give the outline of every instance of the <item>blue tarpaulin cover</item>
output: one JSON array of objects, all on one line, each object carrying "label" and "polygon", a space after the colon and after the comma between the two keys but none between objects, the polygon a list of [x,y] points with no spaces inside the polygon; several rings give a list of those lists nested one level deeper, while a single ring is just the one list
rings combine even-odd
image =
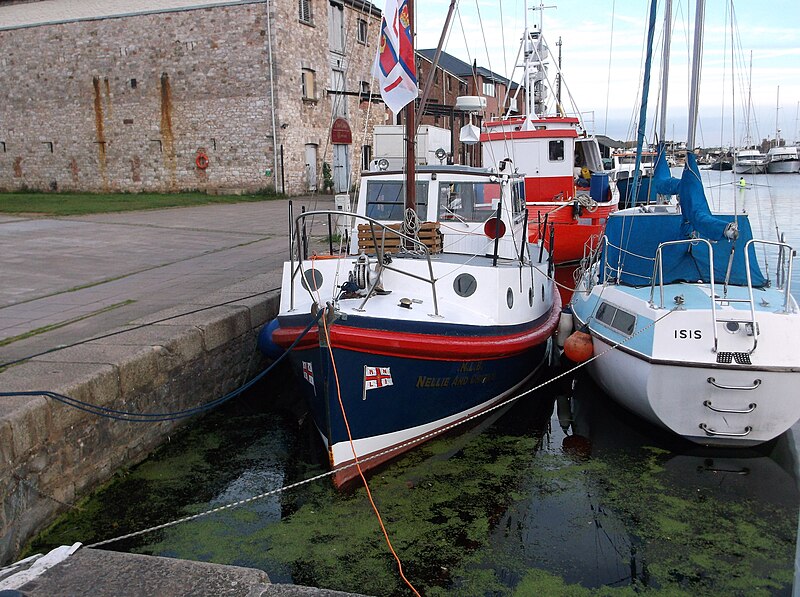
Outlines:
[{"label": "blue tarpaulin cover", "polygon": [[[712,215],[708,206],[694,155],[690,153],[681,179],[671,178],[665,160],[661,170],[659,165],[663,157],[659,158],[654,179],[660,194],[679,194],[681,214],[640,212],[634,215],[612,214],[606,223],[606,234],[610,244],[604,249],[610,270],[622,269],[616,276],[620,283],[635,286],[650,285],[653,273],[656,250],[661,243],[695,237],[711,240],[714,253],[714,279],[718,284],[725,280],[731,250],[735,249],[729,283],[735,285],[747,285],[745,265],[744,246],[753,236],[748,218],[744,215]],[[683,282],[709,282],[709,263],[707,246],[703,242],[665,247],[662,251],[664,283]],[[752,283],[754,287],[764,286],[767,282],[758,266],[752,244],[749,251]],[[727,240],[723,234],[726,227],[732,220],[738,224],[739,236],[736,241]]]}]

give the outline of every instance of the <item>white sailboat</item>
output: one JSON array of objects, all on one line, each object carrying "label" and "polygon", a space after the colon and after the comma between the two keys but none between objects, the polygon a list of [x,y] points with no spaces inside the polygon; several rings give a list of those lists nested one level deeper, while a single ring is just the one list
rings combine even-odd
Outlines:
[{"label": "white sailboat", "polygon": [[[694,153],[689,153],[681,180],[671,178],[665,162],[657,164],[655,180],[659,194],[679,196],[681,202],[621,210],[609,217],[603,241],[585,265],[571,304],[577,326],[590,334],[596,359],[589,364],[590,374],[614,399],[643,418],[700,445],[747,446],[771,440],[791,427],[800,417],[796,386],[800,381],[800,311],[790,292],[794,250],[783,242],[753,239],[747,214],[712,214],[706,201]],[[688,148],[694,146],[702,28],[696,26]],[[772,249],[779,255],[775,279],[768,279],[757,261],[756,250]],[[704,4],[699,0],[696,23],[703,23]],[[657,4],[652,0],[651,19]]]}]

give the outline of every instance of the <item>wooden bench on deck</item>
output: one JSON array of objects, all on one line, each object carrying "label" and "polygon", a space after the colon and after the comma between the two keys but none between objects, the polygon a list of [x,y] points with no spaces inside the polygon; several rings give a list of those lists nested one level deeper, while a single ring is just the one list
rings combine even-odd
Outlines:
[{"label": "wooden bench on deck", "polygon": [[[376,251],[374,240],[387,252],[398,253],[403,240],[400,236],[379,226],[372,227],[368,224],[358,224],[358,248],[366,253],[375,255]],[[425,245],[431,254],[442,252],[442,235],[439,222],[423,222],[418,233],[419,241]],[[400,231],[402,223],[388,225],[391,230]],[[415,248],[412,244],[408,249],[412,250]],[[373,241],[373,230],[375,237]]]}]

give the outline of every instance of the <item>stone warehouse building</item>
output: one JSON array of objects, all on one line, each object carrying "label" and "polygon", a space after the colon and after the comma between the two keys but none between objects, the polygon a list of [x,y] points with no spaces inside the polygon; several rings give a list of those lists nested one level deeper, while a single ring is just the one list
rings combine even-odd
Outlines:
[{"label": "stone warehouse building", "polygon": [[370,92],[371,70],[380,23],[380,9],[362,0],[168,0],[45,0],[24,2],[0,2],[0,190],[35,189],[126,192],[196,190],[212,192],[251,192],[268,187],[296,195],[324,187],[323,164],[338,193],[350,189],[361,166],[370,159],[372,126],[389,122],[387,110]]}]

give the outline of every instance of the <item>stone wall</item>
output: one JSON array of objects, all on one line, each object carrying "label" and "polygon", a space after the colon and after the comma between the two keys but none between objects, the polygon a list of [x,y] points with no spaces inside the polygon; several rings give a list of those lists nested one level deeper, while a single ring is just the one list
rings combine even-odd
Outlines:
[{"label": "stone wall", "polygon": [[[36,358],[0,373],[0,386],[4,392],[38,389],[48,390],[112,409],[145,413],[172,412],[205,404],[240,386],[263,366],[256,354],[256,337],[263,324],[277,314],[279,293],[275,293],[173,319],[166,322]],[[76,500],[109,479],[118,469],[131,466],[142,460],[176,428],[192,419],[153,423],[134,423],[96,416],[45,397],[4,397],[0,403],[0,566],[14,559],[29,539]]]},{"label": "stone wall", "polygon": [[[311,0],[314,24],[300,23],[296,0],[277,0],[60,22],[0,31],[0,190],[119,191],[126,192],[200,190],[211,192],[251,192],[270,187],[296,194],[307,192],[306,145],[317,146],[317,179],[321,183],[322,161],[332,162],[329,132],[332,119],[331,68],[336,61],[328,50],[328,0]],[[378,18],[371,4],[360,8],[345,3],[346,49],[338,66],[346,69],[346,92],[358,92],[360,80],[367,80],[375,42],[356,43],[357,19],[369,22],[369,40],[377,39]],[[350,161],[354,171],[360,170],[361,146],[372,141],[363,135],[366,103],[354,95],[347,96],[348,116],[354,133]],[[317,91],[314,101],[303,100],[299,75],[302,68],[316,69]],[[372,108],[370,121],[383,122],[387,116],[381,103]],[[199,168],[195,160],[201,152],[209,157],[208,168]],[[282,148],[285,171],[280,173]]]}]

